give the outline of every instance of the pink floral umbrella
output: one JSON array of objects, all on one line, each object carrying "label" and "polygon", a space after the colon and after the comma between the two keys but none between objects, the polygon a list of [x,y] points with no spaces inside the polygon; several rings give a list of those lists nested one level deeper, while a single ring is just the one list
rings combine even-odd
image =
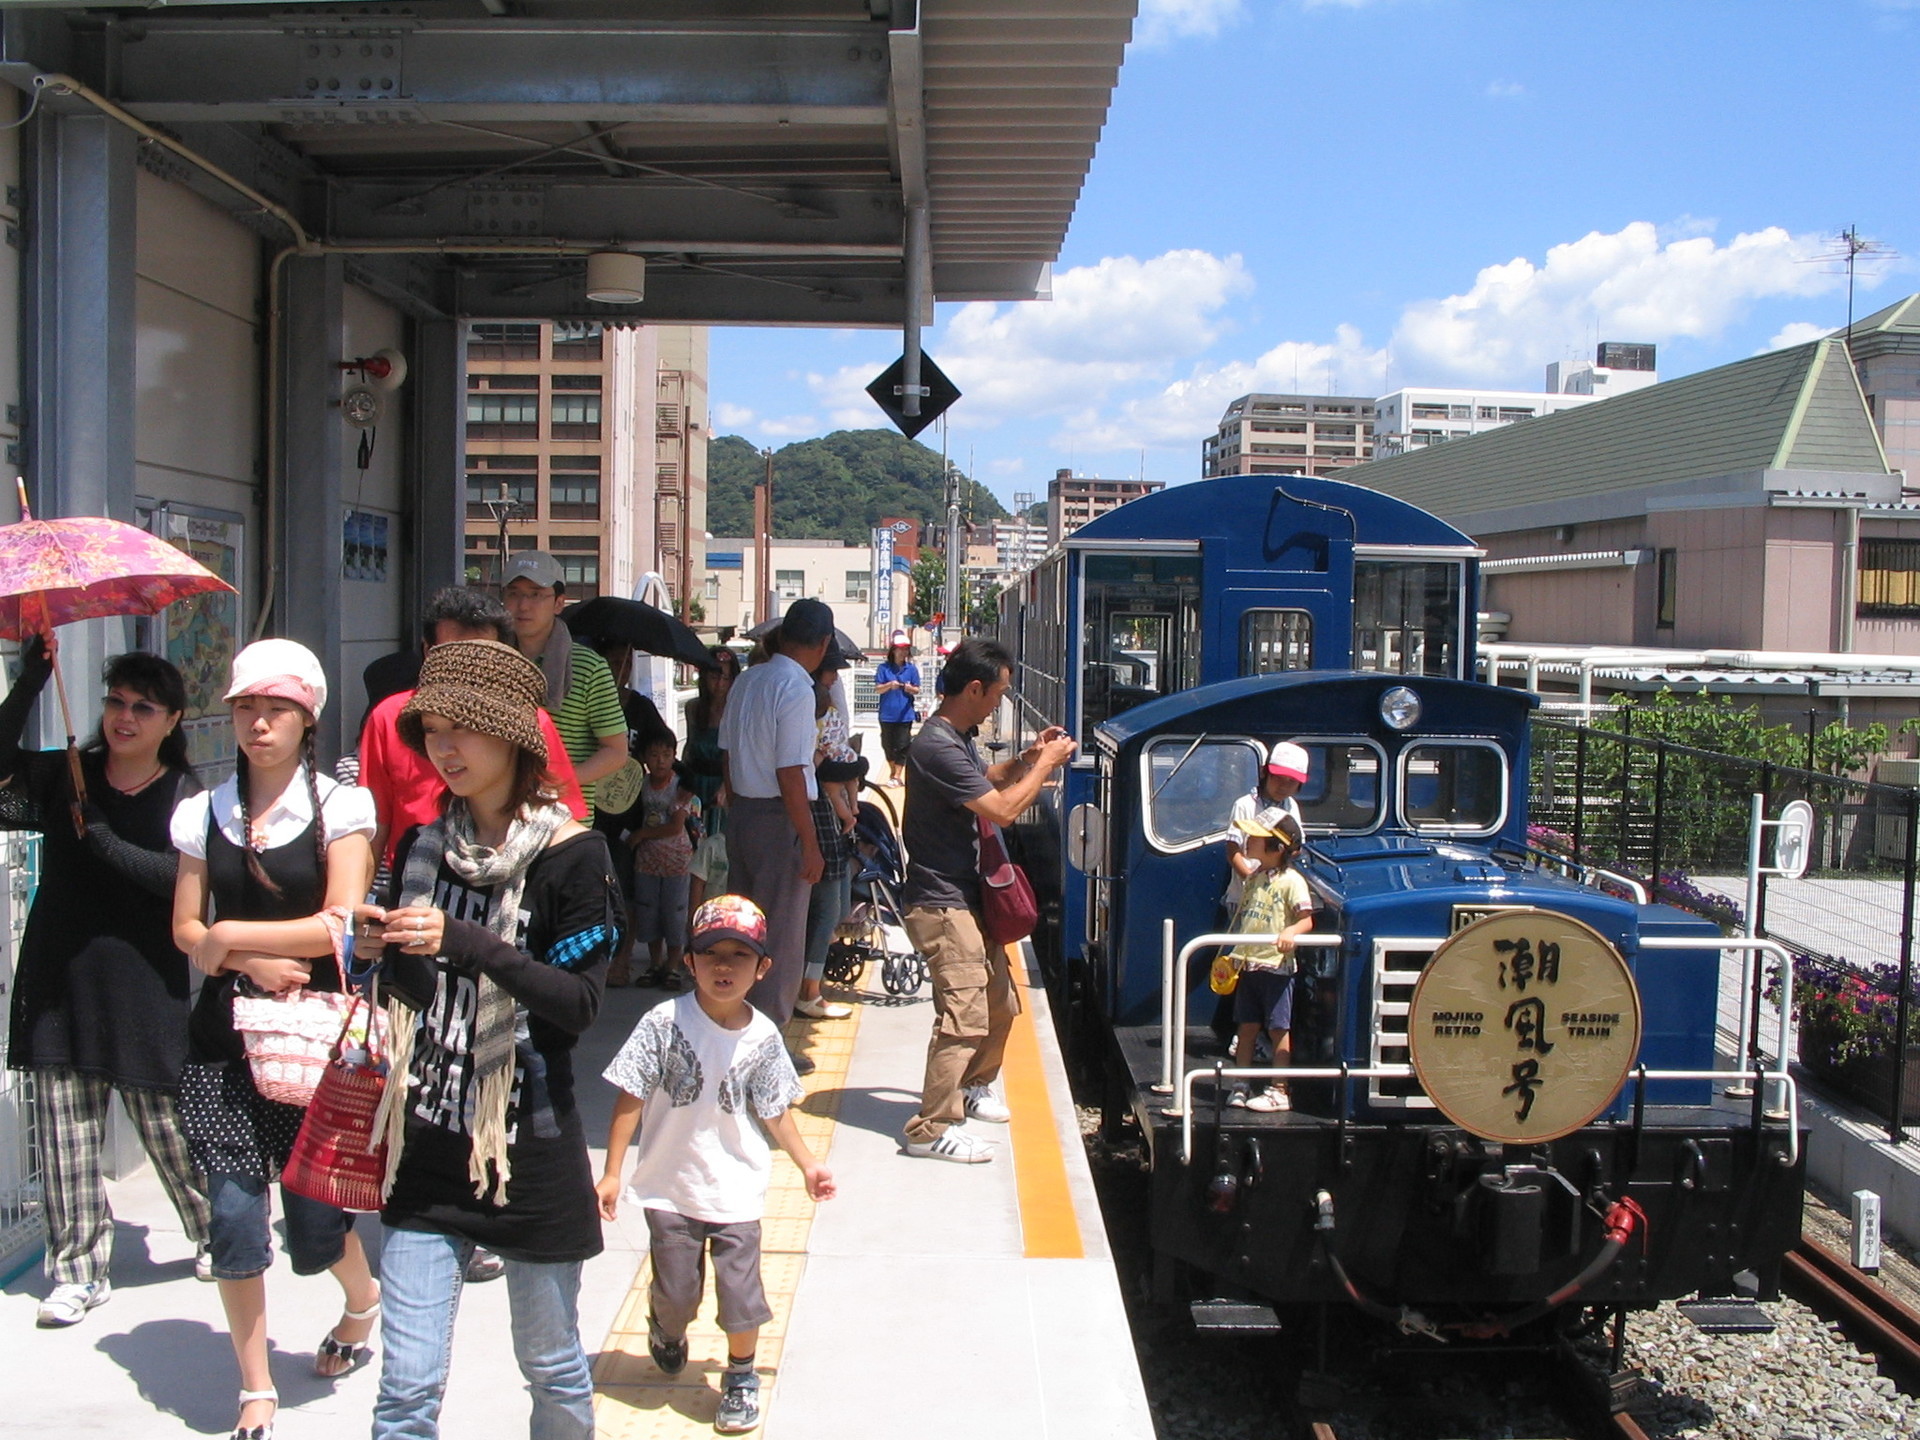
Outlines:
[{"label": "pink floral umbrella", "polygon": [[[54,627],[86,619],[119,615],[152,615],[175,601],[211,591],[232,591],[233,587],[175,547],[134,526],[101,517],[74,517],[48,521],[32,519],[23,482],[18,481],[22,521],[0,527],[0,638],[19,640],[38,633],[52,640]],[[80,831],[79,803],[84,800],[70,708],[56,659],[54,675],[68,735],[69,765],[75,789],[75,824]]]}]

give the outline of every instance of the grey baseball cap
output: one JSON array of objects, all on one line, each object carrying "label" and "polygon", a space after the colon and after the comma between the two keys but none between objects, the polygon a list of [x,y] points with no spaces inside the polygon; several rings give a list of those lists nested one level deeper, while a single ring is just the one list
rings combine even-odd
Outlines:
[{"label": "grey baseball cap", "polygon": [[538,550],[516,552],[512,555],[502,577],[502,589],[515,580],[523,578],[542,588],[559,590],[564,584],[564,578],[558,563],[550,553]]}]

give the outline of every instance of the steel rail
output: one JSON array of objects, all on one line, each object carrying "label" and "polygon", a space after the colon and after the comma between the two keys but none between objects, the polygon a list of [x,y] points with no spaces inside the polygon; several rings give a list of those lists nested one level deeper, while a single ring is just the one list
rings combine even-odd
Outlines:
[{"label": "steel rail", "polygon": [[1920,1386],[1920,1314],[1818,1241],[1803,1235],[1794,1249],[1783,1258],[1782,1287],[1868,1346],[1888,1369],[1897,1372],[1911,1392]]}]

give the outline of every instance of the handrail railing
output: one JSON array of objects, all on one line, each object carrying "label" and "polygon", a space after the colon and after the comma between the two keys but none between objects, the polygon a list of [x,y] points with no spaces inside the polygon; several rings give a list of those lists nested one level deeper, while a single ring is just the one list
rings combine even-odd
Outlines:
[{"label": "handrail railing", "polygon": [[1786,1049],[1792,1000],[1795,956],[1779,941],[1756,937],[1723,937],[1705,942],[1685,936],[1643,937],[1639,943],[1642,950],[1687,950],[1710,949],[1741,951],[1743,958],[1740,1021],[1735,1058],[1738,1063],[1759,1062],[1759,1034],[1747,1035],[1748,1015],[1757,1016],[1764,983],[1760,969],[1750,962],[1754,954],[1771,954],[1780,964],[1780,988],[1777,1006],[1778,1030],[1774,1060],[1781,1073],[1787,1069]]},{"label": "handrail railing", "polygon": [[[1387,1079],[1412,1077],[1412,1067],[1403,1064],[1366,1067],[1292,1067],[1198,1068],[1184,1072],[1179,1099],[1182,1122],[1182,1164],[1191,1164],[1193,1123],[1193,1086],[1196,1078],[1310,1080]],[[1783,1164],[1790,1169],[1799,1162],[1798,1083],[1784,1069],[1768,1073],[1757,1068],[1747,1072],[1712,1070],[1635,1070],[1630,1078],[1637,1082],[1721,1080],[1742,1073],[1759,1085],[1771,1081],[1780,1085],[1789,1148]]]},{"label": "handrail railing", "polygon": [[[1163,921],[1162,1020],[1162,1067],[1160,1083],[1154,1088],[1161,1093],[1172,1093],[1176,1076],[1183,1072],[1188,1004],[1187,965],[1196,950],[1227,945],[1278,943],[1278,933],[1209,932],[1192,938],[1179,950],[1177,960],[1173,949],[1174,931],[1172,919]],[[1339,934],[1304,934],[1293,937],[1294,948],[1337,948],[1345,938]]]}]

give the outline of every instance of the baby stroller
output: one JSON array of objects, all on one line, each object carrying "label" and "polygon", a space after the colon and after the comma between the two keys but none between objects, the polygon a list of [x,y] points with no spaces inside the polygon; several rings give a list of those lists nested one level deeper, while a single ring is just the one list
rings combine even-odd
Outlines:
[{"label": "baby stroller", "polygon": [[897,894],[904,877],[903,850],[887,810],[869,800],[858,804],[854,841],[856,867],[851,884],[853,905],[830,942],[825,969],[825,978],[846,985],[858,984],[870,961],[880,961],[882,985],[889,995],[906,996],[917,992],[927,977],[927,964],[907,936]]}]

